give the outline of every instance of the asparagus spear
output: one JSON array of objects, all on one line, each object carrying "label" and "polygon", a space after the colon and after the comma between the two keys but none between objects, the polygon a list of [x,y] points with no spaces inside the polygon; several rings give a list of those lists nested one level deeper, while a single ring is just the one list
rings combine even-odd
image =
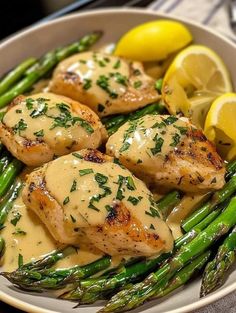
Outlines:
[{"label": "asparagus spear", "polygon": [[4,196],[8,189],[12,184],[17,175],[19,174],[23,166],[22,162],[16,159],[12,159],[14,160],[11,162],[0,176],[0,197]]},{"label": "asparagus spear", "polygon": [[12,208],[14,201],[18,196],[20,191],[22,187],[22,182],[19,180],[17,180],[14,185],[14,187],[12,193],[1,203],[0,208],[0,229],[2,229],[6,220],[7,216],[9,212]]},{"label": "asparagus spear", "polygon": [[102,121],[106,128],[109,136],[116,132],[119,128],[121,126],[126,122],[129,120],[134,120],[142,117],[148,114],[161,114],[164,112],[165,108],[161,103],[153,103],[141,109],[137,110],[134,112],[124,115],[123,114],[114,116],[113,117],[103,118]]},{"label": "asparagus spear", "polygon": [[35,260],[25,264],[19,268],[22,270],[30,270],[35,271],[49,268],[55,264],[55,263],[73,253],[74,251],[75,253],[75,248],[70,246],[66,246],[57,250],[55,250],[45,255],[41,258],[35,261]]},{"label": "asparagus spear", "polygon": [[161,289],[157,292],[153,298],[159,298],[163,297],[167,295],[187,282],[197,273],[201,270],[208,260],[210,256],[211,252],[207,251],[195,259],[189,264],[179,271],[170,282],[166,288]]},{"label": "asparagus spear", "polygon": [[165,253],[156,258],[147,260],[142,262],[139,262],[127,267],[124,267],[122,272],[115,275],[111,277],[102,276],[98,278],[92,278],[80,281],[79,286],[72,290],[61,295],[60,298],[67,299],[76,300],[80,299],[80,303],[92,303],[99,299],[103,299],[105,294],[111,290],[114,290],[123,286],[127,283],[131,281],[135,281],[152,270],[159,265],[170,256],[170,253]]},{"label": "asparagus spear", "polygon": [[34,58],[28,58],[7,74],[0,82],[0,95],[4,93],[6,91],[16,82],[21,78],[27,69],[37,62],[38,61]]},{"label": "asparagus spear", "polygon": [[102,32],[94,32],[90,34],[83,37],[77,42],[66,47],[58,51],[56,50],[53,52],[48,54],[48,56],[42,59],[38,66],[34,66],[34,70],[28,72],[25,78],[20,81],[8,91],[0,96],[0,108],[5,106],[17,96],[27,91],[35,83],[40,79],[45,76],[48,72],[56,66],[58,62],[71,55],[75,53],[85,51],[101,37]]},{"label": "asparagus spear", "polygon": [[192,229],[193,229],[195,225],[202,221],[205,217],[213,211],[215,207],[223,202],[233,194],[236,190],[236,176],[233,176],[223,187],[221,190],[217,191],[213,194],[212,198],[204,204],[189,217],[183,221],[182,226],[182,227],[186,233],[187,232]]},{"label": "asparagus spear", "polygon": [[11,162],[12,158],[10,154],[7,150],[4,150],[1,156],[0,161],[0,175],[4,172],[6,168],[9,164]]},{"label": "asparagus spear", "polygon": [[226,165],[226,169],[225,180],[227,181],[233,176],[235,175],[236,169],[236,160],[230,162]]},{"label": "asparagus spear", "polygon": [[5,241],[1,236],[0,238],[0,258],[4,255],[5,249]]},{"label": "asparagus spear", "polygon": [[236,227],[234,227],[232,231],[226,238],[223,243],[219,248],[217,253],[215,257],[212,261],[208,263],[206,267],[203,275],[201,288],[200,295],[201,297],[205,296],[221,286],[224,280],[225,274],[235,261],[236,253]]},{"label": "asparagus spear", "polygon": [[[51,269],[37,270],[37,268],[32,270],[32,268],[29,270],[24,266],[13,272],[4,272],[0,274],[6,278],[14,284],[24,289],[35,291],[42,291],[45,289],[58,289],[62,288],[66,285],[73,283],[83,278],[85,278],[95,274],[109,267],[111,263],[111,256],[105,256],[93,262],[83,266],[75,266],[71,268],[59,269]],[[47,266],[51,266],[51,262],[46,261]],[[53,258],[53,262],[55,263],[55,258]],[[39,267],[42,268],[42,263]],[[73,279],[70,278],[73,276]]]},{"label": "asparagus spear", "polygon": [[162,214],[163,219],[166,219],[170,212],[180,201],[182,197],[182,193],[178,191],[172,191],[163,197],[157,202],[157,206],[160,211]]},{"label": "asparagus spear", "polygon": [[225,210],[204,230],[200,233],[189,243],[181,247],[179,251],[170,261],[166,263],[157,271],[149,275],[144,281],[133,286],[116,294],[100,312],[120,312],[132,309],[140,305],[145,301],[159,292],[162,288],[166,288],[170,280],[176,273],[195,258],[207,250],[213,243],[230,230],[230,228],[236,224],[236,216],[235,212],[236,208],[236,197],[233,197]]}]

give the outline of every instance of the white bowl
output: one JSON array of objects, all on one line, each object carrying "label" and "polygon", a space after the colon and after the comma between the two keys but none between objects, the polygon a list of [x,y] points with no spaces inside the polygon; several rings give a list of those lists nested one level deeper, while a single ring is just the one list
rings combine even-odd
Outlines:
[{"label": "white bowl", "polygon": [[[236,63],[235,59],[236,53],[236,46],[230,41],[224,37],[207,28],[181,18],[170,17],[169,15],[159,14],[150,11],[125,8],[127,9],[115,9],[99,10],[75,14],[64,17],[45,24],[40,24],[30,28],[10,38],[0,45],[0,76],[15,65],[24,59],[31,56],[39,56],[53,48],[75,41],[83,35],[94,30],[100,30],[104,31],[104,35],[98,45],[117,41],[119,37],[131,28],[139,24],[156,19],[165,18],[174,19],[183,22],[188,27],[192,34],[196,43],[206,45],[214,50],[222,57],[231,73],[233,84],[236,90]],[[192,311],[215,301],[236,289],[236,270],[229,275],[229,277],[223,287],[214,293],[202,299],[199,299],[200,280],[196,280],[168,297],[157,301],[152,301],[135,310],[135,312],[162,313],[182,313]],[[71,313],[75,303],[67,301],[58,300],[49,295],[22,292],[13,287],[4,278],[0,278],[0,300],[1,300],[18,308],[30,312],[43,313],[56,312]],[[96,312],[100,306],[96,302],[96,305],[88,306],[83,306],[72,311],[74,312],[88,313]]]}]

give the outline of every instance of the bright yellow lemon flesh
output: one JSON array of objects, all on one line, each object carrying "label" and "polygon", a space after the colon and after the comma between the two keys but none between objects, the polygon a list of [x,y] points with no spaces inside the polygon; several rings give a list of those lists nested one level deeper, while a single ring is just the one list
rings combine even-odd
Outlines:
[{"label": "bright yellow lemon flesh", "polygon": [[216,98],[224,93],[233,91],[228,71],[222,59],[211,49],[200,45],[193,45],[184,49],[177,55],[167,71],[163,80],[162,95],[167,108],[171,114],[175,114],[182,113],[183,115],[191,118],[194,124],[203,128],[206,116],[207,113],[211,104]]},{"label": "bright yellow lemon flesh", "polygon": [[227,160],[231,160],[236,158],[236,93],[227,93],[217,98],[212,104],[206,118],[204,130],[206,136],[210,140],[216,144],[217,149],[221,156]]},{"label": "bright yellow lemon flesh", "polygon": [[115,55],[127,58],[132,60],[143,61],[156,61],[165,59],[171,54],[183,48],[187,45],[192,41],[192,36],[188,29],[181,23],[169,20],[157,20],[159,21],[148,22],[140,25],[132,29],[122,36],[118,43],[114,52]]}]

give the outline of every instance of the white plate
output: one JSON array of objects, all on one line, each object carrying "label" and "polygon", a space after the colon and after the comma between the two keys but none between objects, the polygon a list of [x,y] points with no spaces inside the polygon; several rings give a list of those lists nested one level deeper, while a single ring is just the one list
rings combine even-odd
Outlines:
[{"label": "white plate", "polygon": [[[104,35],[99,45],[112,42],[117,41],[121,35],[134,26],[150,20],[162,18],[172,18],[168,15],[158,14],[150,11],[134,9],[109,9],[107,10],[99,10],[70,15],[45,24],[35,26],[10,38],[0,45],[0,76],[5,72],[24,59],[30,56],[39,56],[49,50],[64,44],[74,41],[90,31],[97,30],[104,30]],[[199,300],[199,296],[200,280],[196,280],[182,289],[168,297],[157,301],[152,301],[132,312],[161,313],[182,313],[194,310],[217,300],[236,289],[236,270],[229,276],[224,286],[216,292],[205,298]],[[30,312],[43,313],[56,312],[71,313],[75,303],[67,301],[58,300],[49,295],[22,292],[11,286],[7,280],[0,278],[0,300],[18,308]],[[209,29],[181,18],[176,19],[185,23],[192,33],[196,43],[204,44],[213,49],[223,58],[231,73],[235,90],[236,88],[236,57],[236,46],[230,41]],[[78,309],[74,309],[73,312],[89,313],[96,312],[100,305],[94,305],[92,306],[82,306]]]}]

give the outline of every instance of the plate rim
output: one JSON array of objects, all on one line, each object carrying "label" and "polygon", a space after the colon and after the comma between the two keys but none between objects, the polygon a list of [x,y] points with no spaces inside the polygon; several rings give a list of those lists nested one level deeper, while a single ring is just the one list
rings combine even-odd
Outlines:
[{"label": "plate rim", "polygon": [[[27,27],[20,31],[8,37],[0,42],[0,50],[15,40],[20,38],[25,35],[38,29],[46,28],[50,25],[55,25],[58,23],[82,16],[88,16],[100,14],[122,13],[125,14],[133,13],[140,14],[145,14],[153,16],[157,16],[160,18],[171,19],[179,21],[184,23],[188,23],[194,26],[210,33],[214,36],[219,38],[231,46],[236,50],[236,44],[225,36],[219,33],[216,33],[209,27],[196,22],[184,17],[178,17],[174,15],[162,13],[151,9],[133,8],[106,8],[90,10],[86,10],[82,12],[77,12],[55,19],[51,21],[40,23]],[[235,282],[226,287],[223,287],[217,291],[211,294],[192,303],[170,311],[170,310],[161,313],[184,313],[201,308],[223,298],[224,297],[229,294],[236,290],[236,282]],[[18,309],[23,310],[27,312],[38,313],[60,313],[62,312],[47,309],[31,304],[19,299],[4,292],[0,290],[0,300]],[[149,313],[156,313],[155,309],[158,307],[155,305],[147,309]]]}]

